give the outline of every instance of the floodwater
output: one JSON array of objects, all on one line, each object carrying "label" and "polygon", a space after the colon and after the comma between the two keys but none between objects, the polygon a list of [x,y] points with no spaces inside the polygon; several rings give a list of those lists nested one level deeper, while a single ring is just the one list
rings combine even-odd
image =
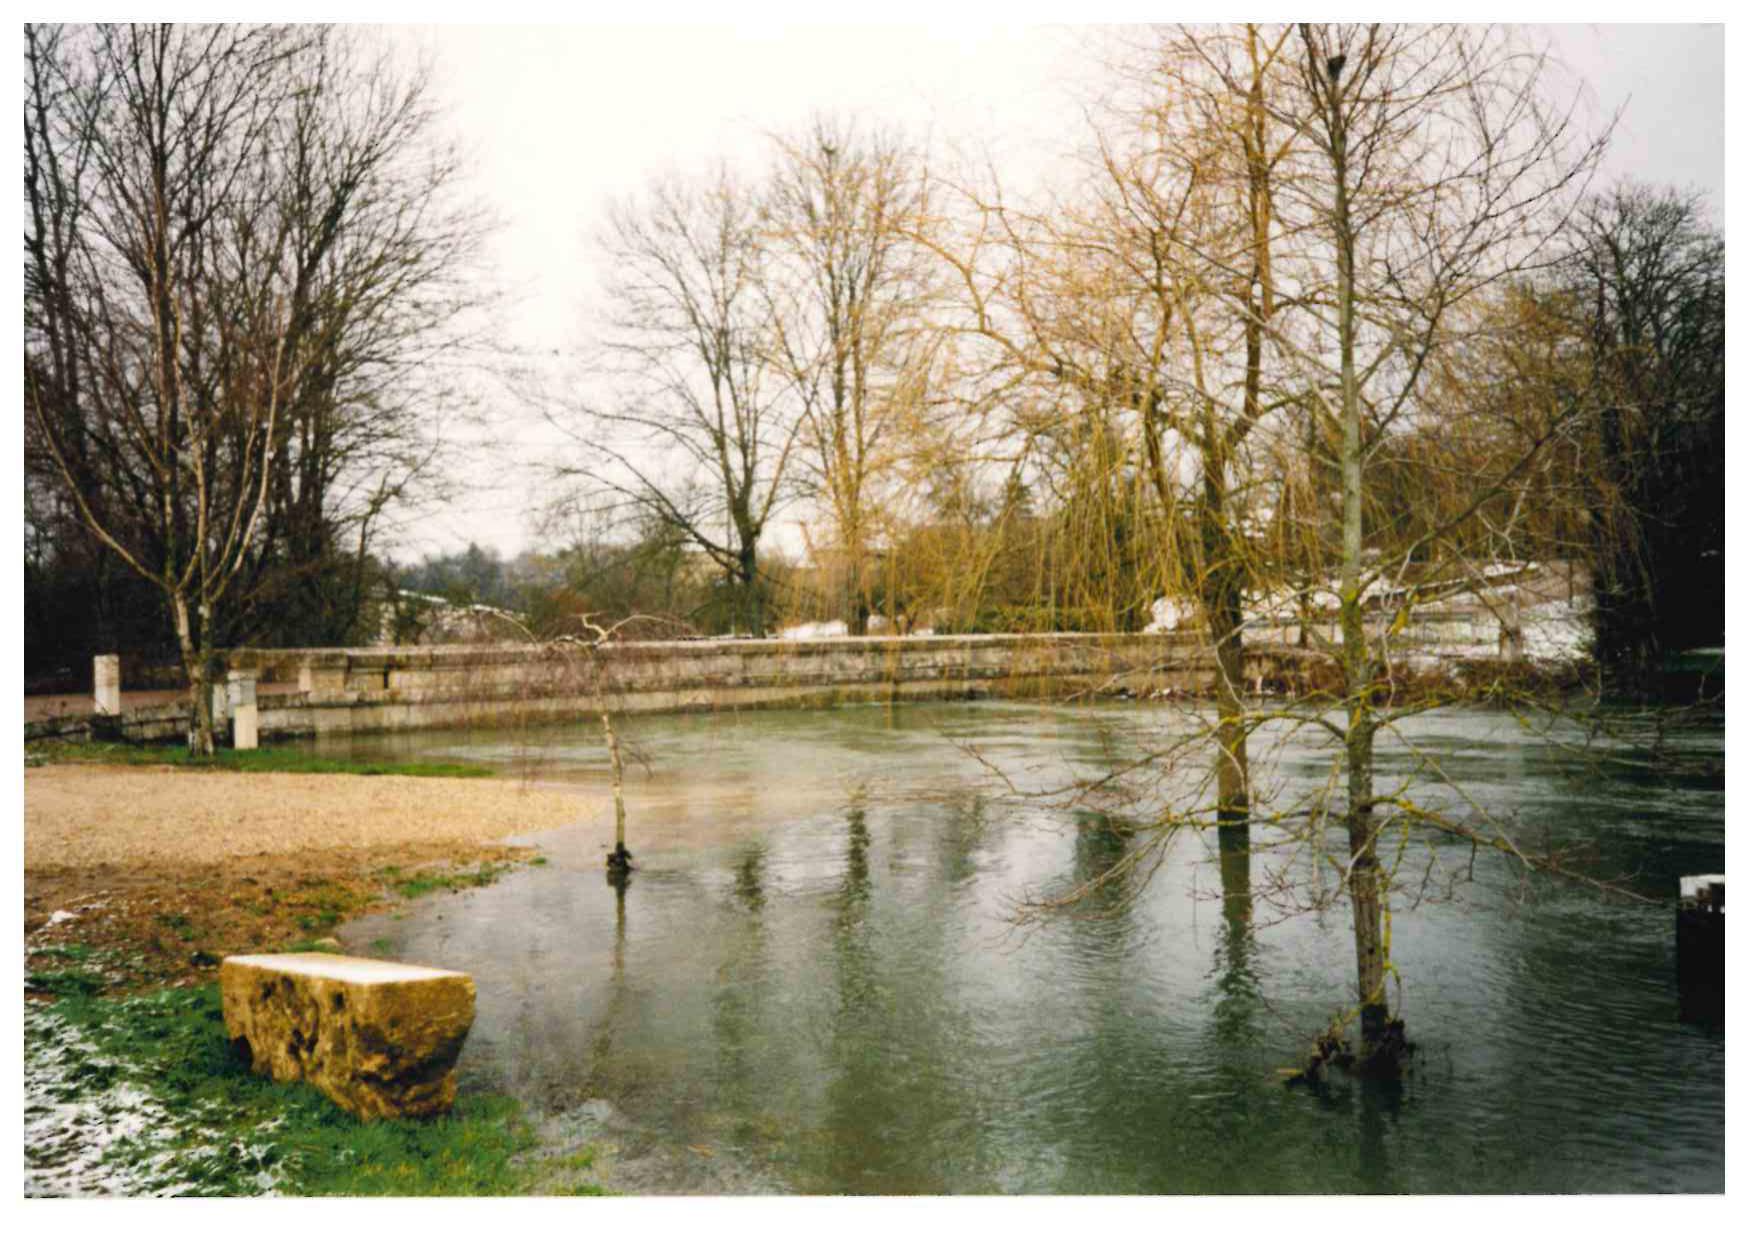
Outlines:
[{"label": "floodwater", "polygon": [[[1185,730],[1171,708],[977,703],[629,719],[629,842],[640,867],[622,892],[604,881],[605,759],[595,727],[341,739],[333,748],[473,759],[580,786],[578,827],[538,838],[550,864],[346,927],[350,947],[473,972],[479,1013],[462,1061],[464,1088],[505,1089],[530,1104],[547,1142],[603,1150],[609,1183],[629,1192],[976,1193],[1722,1192],[1724,1184],[1724,1033],[1676,1021],[1673,899],[1678,875],[1723,870],[1722,721],[1682,732],[1674,749],[1721,765],[1687,776],[1592,761],[1562,744],[1527,737],[1505,713],[1439,711],[1412,721],[1407,735],[1470,800],[1422,786],[1417,802],[1508,814],[1524,847],[1581,848],[1572,861],[1660,899],[1647,906],[1564,883],[1523,884],[1500,858],[1470,848],[1411,842],[1401,856],[1391,938],[1415,1065],[1399,1087],[1336,1080],[1321,1090],[1283,1086],[1279,1073],[1353,996],[1350,924],[1344,904],[1318,909],[1316,867],[1283,828],[1255,829],[1249,851],[1188,831],[1172,840],[1151,880],[1104,889],[1080,914],[1019,925],[1022,906],[1097,875],[1144,841],[1113,818],[1036,794]],[[1282,804],[1329,779],[1329,756],[1306,731],[1259,746],[1258,781]],[[1394,778],[1417,768],[1410,744],[1380,748],[1380,768]]]}]

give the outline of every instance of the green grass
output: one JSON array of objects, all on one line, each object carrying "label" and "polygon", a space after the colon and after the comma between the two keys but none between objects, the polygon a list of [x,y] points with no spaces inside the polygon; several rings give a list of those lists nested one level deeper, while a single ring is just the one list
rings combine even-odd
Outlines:
[{"label": "green grass", "polygon": [[434,871],[405,874],[397,867],[385,867],[379,872],[393,890],[407,900],[436,892],[453,892],[487,886],[515,867],[510,864],[497,864],[486,862],[471,871]]},{"label": "green grass", "polygon": [[287,953],[317,953],[338,954],[331,939],[313,939],[311,940],[299,940],[286,944],[277,950]]},{"label": "green grass", "polygon": [[56,960],[64,960],[82,963],[92,959],[96,950],[89,944],[72,942],[71,943],[47,945],[29,949],[28,954],[33,957],[41,957]]},{"label": "green grass", "polygon": [[169,765],[186,769],[319,774],[387,775],[460,778],[482,778],[494,775],[492,768],[470,763],[367,760],[317,754],[304,749],[221,750],[210,756],[195,756],[183,745],[140,745],[109,741],[72,742],[48,741],[26,745],[26,765],[93,763],[154,766]]},{"label": "green grass", "polygon": [[82,969],[26,971],[25,986],[27,992],[59,996],[86,996],[98,994],[107,986],[108,981],[102,974]]},{"label": "green grass", "polygon": [[[599,1193],[591,1153],[543,1159],[517,1101],[499,1094],[463,1093],[450,1115],[425,1121],[356,1121],[309,1086],[274,1083],[245,1069],[225,1037],[218,989],[211,985],[114,999],[77,996],[31,1006],[26,1017],[26,1168],[55,1164],[58,1140],[103,1149],[99,1171],[110,1190],[246,1196],[266,1191],[303,1195],[508,1195],[522,1193]],[[138,1135],[104,1143],[102,1132],[54,1130],[32,1134],[29,1107],[42,1100],[89,1104],[84,1114],[150,1116],[153,1122],[131,1125]]]}]

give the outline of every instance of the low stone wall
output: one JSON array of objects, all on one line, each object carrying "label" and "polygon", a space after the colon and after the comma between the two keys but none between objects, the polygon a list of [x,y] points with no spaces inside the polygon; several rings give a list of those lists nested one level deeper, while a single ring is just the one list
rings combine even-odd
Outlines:
[{"label": "low stone wall", "polygon": [[[575,646],[432,647],[231,651],[228,664],[299,688],[258,699],[258,730],[264,738],[556,721],[597,714],[604,705],[617,712],[700,711],[847,701],[1062,696],[1074,693],[1199,694],[1212,689],[1213,659],[1198,634],[1090,634],[840,638],[805,641],[739,640],[622,643],[597,651]],[[135,740],[170,740],[186,734],[187,706],[168,702],[97,721],[96,730]],[[1247,654],[1251,677],[1288,691],[1300,684],[1307,652],[1254,646]]]},{"label": "low stone wall", "polygon": [[[227,662],[263,686],[257,705],[257,734],[264,739],[470,726],[515,726],[596,716],[604,706],[617,713],[684,712],[877,700],[1094,696],[1198,696],[1212,694],[1215,663],[1201,633],[1181,631],[1163,634],[1082,634],[673,641],[613,644],[598,651],[575,645],[232,650]],[[1297,696],[1334,687],[1336,671],[1328,653],[1299,645],[1296,627],[1251,634],[1245,649],[1247,692]],[[87,712],[26,719],[26,740],[105,738],[158,742],[186,737],[189,712],[184,699],[129,706],[120,715]],[[1459,624],[1429,634],[1435,639],[1397,652],[1403,669],[1466,679],[1521,667]],[[215,697],[215,721],[229,733],[223,686]]]}]

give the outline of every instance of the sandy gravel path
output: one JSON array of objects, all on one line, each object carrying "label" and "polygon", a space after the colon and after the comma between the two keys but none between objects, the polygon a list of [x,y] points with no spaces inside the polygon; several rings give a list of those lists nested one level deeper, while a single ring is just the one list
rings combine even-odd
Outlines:
[{"label": "sandy gravel path", "polygon": [[515,780],[226,772],[71,764],[28,768],[25,773],[25,923],[27,968],[42,971],[63,967],[73,945],[100,952],[80,968],[92,969],[100,959],[108,983],[126,987],[209,979],[219,957],[233,952],[271,950],[327,933],[342,920],[396,902],[409,879],[428,874],[466,887],[535,857],[535,850],[507,844],[508,838],[601,817],[594,791],[531,785]]},{"label": "sandy gravel path", "polygon": [[585,816],[585,796],[512,780],[221,772],[67,764],[25,770],[25,869],[129,863],[202,864],[218,859],[319,850],[450,844],[471,847],[502,842],[506,837],[573,823]]}]

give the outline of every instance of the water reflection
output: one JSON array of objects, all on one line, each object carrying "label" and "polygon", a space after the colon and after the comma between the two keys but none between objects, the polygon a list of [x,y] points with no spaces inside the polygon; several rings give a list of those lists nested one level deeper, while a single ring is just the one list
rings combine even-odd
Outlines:
[{"label": "water reflection", "polygon": [[623,1019],[628,1000],[625,969],[626,947],[626,895],[632,881],[632,871],[617,868],[604,870],[605,879],[614,896],[614,927],[609,960],[609,972],[605,1001],[595,1022],[595,1031],[589,1043],[591,1055],[589,1081],[595,1093],[604,1092],[608,1082],[608,1068],[614,1061],[613,1055],[615,1035]]},{"label": "water reflection", "polygon": [[1216,1057],[1224,1082],[1232,1091],[1235,1106],[1242,1108],[1245,1094],[1239,1076],[1256,1071],[1256,1061],[1243,1053],[1256,1051],[1261,1041],[1259,981],[1254,963],[1251,837],[1248,828],[1227,826],[1217,829],[1221,916],[1214,953],[1214,995],[1211,1034],[1221,1052]]},{"label": "water reflection", "polygon": [[[347,928],[347,942],[472,970],[481,989],[463,1079],[513,1090],[537,1108],[602,1096],[640,1132],[641,1147],[673,1152],[662,1189],[749,1182],[807,1192],[1241,1192],[1721,1190],[1723,1039],[1674,1022],[1667,915],[1559,889],[1521,907],[1494,900],[1510,876],[1488,861],[1467,900],[1397,911],[1394,948],[1423,1065],[1402,1090],[1286,1091],[1275,1076],[1347,993],[1352,951],[1345,917],[1258,918],[1274,879],[1258,859],[1279,842],[1259,828],[1182,837],[1149,884],[1122,877],[1098,887],[1082,914],[1015,932],[1015,901],[1092,881],[1123,864],[1148,837],[1122,816],[1070,816],[1007,794],[941,734],[970,735],[1019,770],[1103,745],[1108,731],[1066,711],[997,705],[917,712],[837,712],[637,723],[654,772],[683,768],[690,823],[722,827],[687,847],[645,847],[630,885],[603,885],[597,854],[552,844],[554,864]],[[1558,752],[1499,755],[1493,720],[1448,712],[1421,725],[1483,802],[1531,813],[1556,841],[1592,841],[1607,865],[1638,866],[1648,885],[1722,864],[1722,793],[1574,779]],[[1322,779],[1322,754],[1290,751],[1286,778]],[[756,1169],[740,1181],[698,1178],[729,1163]],[[787,761],[781,803],[764,793]],[[789,745],[809,760],[772,757]]]}]

